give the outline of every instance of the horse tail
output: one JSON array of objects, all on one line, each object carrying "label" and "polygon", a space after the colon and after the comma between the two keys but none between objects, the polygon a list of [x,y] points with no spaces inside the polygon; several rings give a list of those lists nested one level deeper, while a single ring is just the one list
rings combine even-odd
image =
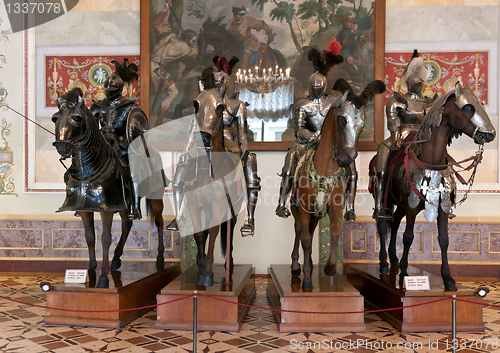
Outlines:
[{"label": "horse tail", "polygon": [[154,211],[153,207],[151,203],[151,200],[146,198],[146,213],[148,218],[151,223],[154,223],[155,219]]}]

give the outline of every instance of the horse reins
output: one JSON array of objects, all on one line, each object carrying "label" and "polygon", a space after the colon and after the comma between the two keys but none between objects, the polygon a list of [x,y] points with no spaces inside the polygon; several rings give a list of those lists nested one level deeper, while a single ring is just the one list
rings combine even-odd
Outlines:
[{"label": "horse reins", "polygon": [[[409,185],[413,192],[422,200],[436,206],[440,206],[428,201],[419,191],[411,180],[409,163],[410,159],[419,167],[428,170],[437,171],[442,174],[455,174],[460,182],[465,185],[468,185],[467,191],[465,192],[464,197],[459,201],[445,206],[455,206],[464,202],[467,198],[472,186],[479,163],[481,162],[484,149],[483,145],[479,145],[478,152],[473,156],[467,158],[461,161],[457,162],[447,153],[447,157],[453,162],[446,165],[434,165],[422,162],[415,155],[411,147],[414,143],[410,143],[405,149],[404,163],[405,167],[405,171]],[[453,165],[456,165],[464,171],[470,171],[473,167],[473,172],[466,183],[465,180],[458,172],[453,169]],[[446,172],[446,170],[438,170],[433,168],[443,168],[451,166],[453,171],[454,172]],[[459,164],[461,163],[472,160],[472,162],[466,169]]]}]

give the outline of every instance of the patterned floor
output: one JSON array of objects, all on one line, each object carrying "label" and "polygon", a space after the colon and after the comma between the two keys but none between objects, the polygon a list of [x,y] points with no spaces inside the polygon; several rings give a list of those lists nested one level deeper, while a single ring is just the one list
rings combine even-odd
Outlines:
[{"label": "patterned floor", "polygon": [[[0,353],[9,352],[29,353],[42,352],[117,352],[121,353],[130,352],[138,353],[147,352],[192,352],[192,333],[185,331],[174,331],[158,330],[154,328],[155,312],[150,312],[122,329],[106,329],[66,326],[43,325],[44,309],[14,302],[0,298]],[[311,333],[289,334],[279,334],[270,312],[262,309],[251,309],[239,333],[219,332],[199,332],[198,337],[198,352],[251,352],[258,353],[271,351],[292,352],[355,352],[359,353],[382,352],[451,352],[451,332],[436,333],[402,334],[374,314],[364,316],[368,332],[357,334],[346,333],[326,334]],[[0,295],[30,304],[45,306],[45,296],[38,285],[41,281],[62,282],[63,277],[33,276],[21,276],[3,273],[0,277]],[[457,333],[458,339],[468,344],[456,350],[461,353],[480,352],[500,352],[500,319],[498,309],[484,307],[484,320],[487,326],[485,333]],[[474,288],[485,285],[491,289],[485,303],[500,304],[500,282],[461,282],[461,284]],[[266,281],[258,278],[255,305],[269,307],[265,295]],[[363,339],[364,346],[349,345]]]}]

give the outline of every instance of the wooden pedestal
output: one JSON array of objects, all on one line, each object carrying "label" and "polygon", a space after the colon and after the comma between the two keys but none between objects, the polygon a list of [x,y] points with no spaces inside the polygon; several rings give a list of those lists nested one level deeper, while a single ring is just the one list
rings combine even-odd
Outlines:
[{"label": "wooden pedestal", "polygon": [[[231,282],[226,284],[225,269],[223,265],[215,264],[213,268],[215,282],[212,287],[197,286],[195,282],[198,270],[197,264],[192,266],[174,281],[165,287],[157,297],[158,304],[166,302],[191,295],[194,291],[236,303],[250,304],[254,298],[256,291],[254,278],[252,277],[253,269],[252,265],[235,265],[232,271]],[[239,331],[245,317],[248,312],[248,307],[220,301],[210,298],[198,296],[197,301],[197,330],[228,331]],[[191,298],[172,303],[158,306],[158,317],[154,328],[161,329],[193,330],[193,299]]]},{"label": "wooden pedestal", "polygon": [[[375,309],[382,309],[400,307],[429,302],[455,295],[458,298],[477,303],[482,303],[482,298],[475,296],[475,291],[465,287],[457,285],[459,291],[444,291],[444,286],[441,278],[411,266],[407,267],[410,276],[429,276],[431,290],[425,291],[405,291],[399,284],[399,267],[390,268],[390,274],[381,276],[378,272],[378,265],[369,265],[351,265],[347,272],[347,280],[364,295],[366,308]],[[382,318],[402,332],[435,332],[452,330],[452,300],[397,310],[376,313]],[[457,331],[484,331],[485,325],[482,319],[483,307],[479,305],[456,301],[456,325]]]},{"label": "wooden pedestal", "polygon": [[[137,265],[127,262],[123,262],[120,271],[113,271],[110,276],[110,288],[91,288],[90,284],[54,284],[47,293],[47,306],[60,309],[91,311],[102,311],[135,308],[155,304],[156,295],[167,284],[180,275],[181,271],[179,264],[166,264],[164,268],[158,268],[152,263],[142,263]],[[88,326],[110,328],[120,328],[141,316],[151,309],[133,310],[134,311],[92,313],[86,312],[73,312],[48,309],[43,323],[50,324]]]},{"label": "wooden pedestal", "polygon": [[[313,312],[346,312],[363,311],[363,299],[359,292],[339,275],[333,276],[333,285],[330,287],[330,277],[325,275],[323,271],[323,266],[316,265],[313,271],[313,290],[305,291],[301,289],[301,278],[291,276],[290,265],[271,265],[269,272],[271,277],[268,281],[267,296],[272,308],[284,310],[293,310]],[[280,332],[366,332],[363,313],[351,314],[334,314],[330,315],[320,314],[310,314],[292,313],[273,311]]]}]

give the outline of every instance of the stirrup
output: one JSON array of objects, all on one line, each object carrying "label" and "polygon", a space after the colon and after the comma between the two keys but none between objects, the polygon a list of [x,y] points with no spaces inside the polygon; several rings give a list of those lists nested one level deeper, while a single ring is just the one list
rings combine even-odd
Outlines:
[{"label": "stirrup", "polygon": [[141,211],[137,209],[132,209],[128,216],[129,219],[134,220],[140,220],[142,217]]},{"label": "stirrup", "polygon": [[275,211],[276,215],[282,218],[287,218],[291,215],[289,210],[284,206],[278,206]]},{"label": "stirrup", "polygon": [[252,220],[246,220],[244,224],[240,229],[240,230],[242,237],[245,237],[254,236],[254,221]]},{"label": "stirrup", "polygon": [[347,222],[352,223],[350,222],[355,222],[356,218],[356,215],[354,211],[353,210],[349,210],[345,212],[344,217],[344,221]]},{"label": "stirrup", "polygon": [[373,214],[372,217],[373,218],[377,221],[379,220],[383,220],[392,221],[393,219],[393,218],[392,214],[388,214],[384,209],[375,209]]},{"label": "stirrup", "polygon": [[177,218],[173,218],[175,219],[169,223],[166,228],[167,230],[178,231],[179,231],[179,223],[182,227],[182,223],[181,221],[177,222]]}]

